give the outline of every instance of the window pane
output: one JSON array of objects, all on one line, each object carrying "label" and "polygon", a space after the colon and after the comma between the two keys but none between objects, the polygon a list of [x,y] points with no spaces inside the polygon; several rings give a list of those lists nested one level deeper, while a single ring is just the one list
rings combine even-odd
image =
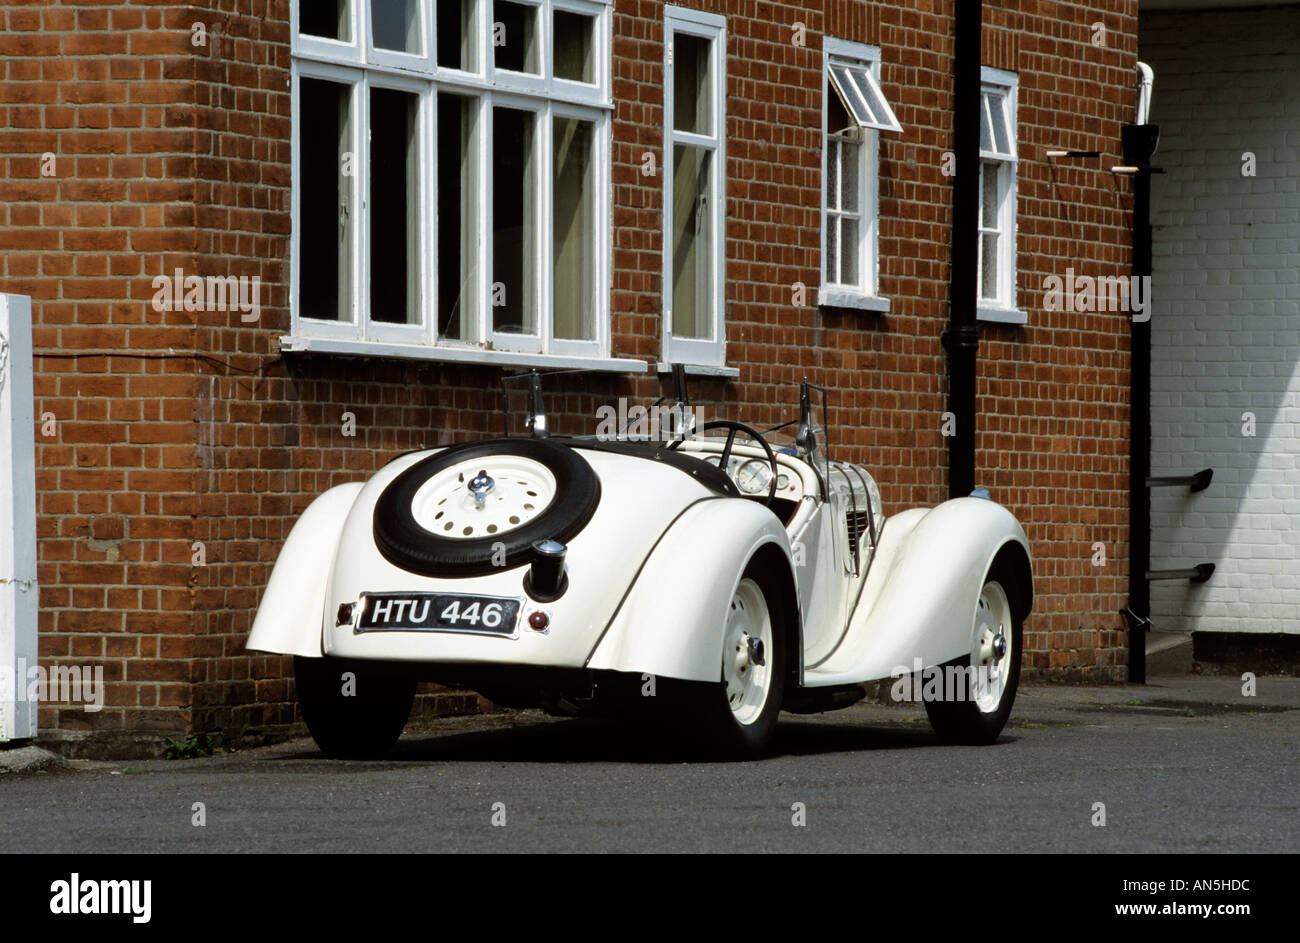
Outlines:
[{"label": "window pane", "polygon": [[672,334],[678,338],[712,339],[713,240],[710,174],[711,152],[703,149],[679,145],[674,148],[672,261],[673,297]]},{"label": "window pane", "polygon": [[999,229],[999,210],[999,174],[997,165],[986,162],[981,164],[982,226],[987,229]]},{"label": "window pane", "polygon": [[840,141],[836,139],[828,139],[826,146],[827,169],[826,174],[827,196],[827,208],[832,209],[840,208],[839,198],[840,164]]},{"label": "window pane", "polygon": [[876,119],[858,84],[854,81],[848,68],[843,66],[835,66],[830,69],[833,82],[840,91],[856,123],[860,125],[871,125]]},{"label": "window pane", "polygon": [[505,0],[496,0],[494,7],[495,16],[492,33],[495,67],[499,69],[540,74],[540,65],[537,50],[538,20],[538,8]]},{"label": "window pane", "polygon": [[472,333],[475,310],[476,182],[475,172],[477,165],[473,145],[474,122],[477,111],[475,100],[447,93],[437,95],[437,300],[439,337],[465,341],[474,339]]},{"label": "window pane", "polygon": [[840,262],[839,240],[840,228],[838,224],[838,217],[828,216],[826,234],[826,280],[833,285],[841,283],[839,266]]},{"label": "window pane", "polygon": [[594,272],[595,224],[593,208],[592,150],[595,136],[593,123],[570,118],[555,118],[553,130],[554,202],[553,227],[554,247],[554,337],[562,339],[594,339]]},{"label": "window pane", "polygon": [[1009,131],[1006,116],[1007,99],[1003,96],[997,95],[991,95],[989,99],[990,113],[992,118],[993,138],[996,149],[999,153],[1008,154],[1013,153],[1008,131]]},{"label": "window pane", "polygon": [[554,38],[554,73],[557,78],[588,83],[595,81],[592,53],[596,19],[590,16],[555,9],[553,16]]},{"label": "window pane", "polygon": [[536,270],[536,175],[533,151],[535,116],[533,112],[496,106],[493,110],[494,130],[492,165],[493,244],[492,297],[493,329],[498,332],[536,334],[535,274]]},{"label": "window pane", "polygon": [[840,144],[840,157],[842,186],[841,191],[841,204],[843,209],[852,213],[860,213],[860,196],[861,146],[857,141],[844,140]]},{"label": "window pane", "polygon": [[998,300],[998,234],[993,234],[985,234],[981,237],[980,278],[980,294],[983,299]]},{"label": "window pane", "polygon": [[299,312],[302,317],[329,320],[351,320],[351,253],[354,212],[351,193],[352,176],[343,176],[345,153],[351,166],[350,87],[312,78],[301,78],[299,99],[300,157]]},{"label": "window pane", "polygon": [[865,66],[849,70],[856,90],[865,101],[875,120],[875,126],[897,130],[901,130],[869,67]]},{"label": "window pane", "polygon": [[841,279],[842,284],[857,287],[859,283],[859,261],[860,257],[859,224],[858,220],[844,217],[841,221],[841,234],[840,245],[842,270]]},{"label": "window pane", "polygon": [[674,107],[673,127],[677,130],[707,135],[713,134],[712,103],[712,82],[709,59],[711,39],[676,32],[673,37]]},{"label": "window pane", "polygon": [[373,43],[376,48],[420,54],[419,21],[416,0],[371,0],[371,12],[373,32]]},{"label": "window pane", "polygon": [[420,322],[416,224],[418,201],[417,94],[382,88],[372,88],[370,96],[370,319],[380,322],[414,324]]},{"label": "window pane", "polygon": [[990,97],[988,93],[983,93],[981,101],[980,149],[986,151],[994,150],[993,146],[992,121],[990,109]]},{"label": "window pane", "polygon": [[471,71],[475,70],[473,33],[472,28],[473,0],[437,0],[435,23],[437,51],[437,64],[441,67]]},{"label": "window pane", "polygon": [[348,0],[302,0],[299,5],[299,18],[298,29],[301,34],[334,39],[346,42],[351,42],[350,21],[348,13]]}]

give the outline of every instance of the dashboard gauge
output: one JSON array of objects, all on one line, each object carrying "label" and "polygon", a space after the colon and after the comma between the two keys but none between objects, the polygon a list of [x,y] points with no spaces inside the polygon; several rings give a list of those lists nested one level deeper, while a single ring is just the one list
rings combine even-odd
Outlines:
[{"label": "dashboard gauge", "polygon": [[758,459],[752,459],[743,463],[735,473],[736,484],[743,493],[751,495],[765,494],[769,491],[772,480],[772,471],[770,466],[766,461]]},{"label": "dashboard gauge", "polygon": [[778,490],[786,490],[789,486],[789,479],[787,475],[783,473],[778,476],[777,485]]},{"label": "dashboard gauge", "polygon": [[707,463],[720,468],[721,461],[721,457],[718,455],[711,455],[702,459]]}]

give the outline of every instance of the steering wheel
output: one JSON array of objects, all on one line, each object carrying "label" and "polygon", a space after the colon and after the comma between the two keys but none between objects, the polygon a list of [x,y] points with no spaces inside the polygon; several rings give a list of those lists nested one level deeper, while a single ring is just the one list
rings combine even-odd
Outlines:
[{"label": "steering wheel", "polygon": [[771,469],[769,491],[764,503],[770,507],[776,492],[779,469],[774,452],[761,433],[751,427],[741,423],[729,420],[714,420],[705,423],[701,431],[705,432],[715,429],[724,428],[729,430],[719,464],[720,469],[727,475],[730,456],[737,434],[742,434],[756,441],[763,449]]}]

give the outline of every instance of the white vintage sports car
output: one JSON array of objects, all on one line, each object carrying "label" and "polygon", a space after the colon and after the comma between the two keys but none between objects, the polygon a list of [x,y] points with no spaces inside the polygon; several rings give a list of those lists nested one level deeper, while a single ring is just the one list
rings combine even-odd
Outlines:
[{"label": "white vintage sports car", "polygon": [[[934,730],[947,742],[991,743],[1010,714],[1018,680],[1023,622],[1033,606],[1028,542],[1012,513],[987,498],[971,496],[884,516],[876,483],[865,469],[831,460],[825,436],[825,391],[803,381],[798,419],[764,433],[732,420],[697,424],[680,373],[673,405],[633,414],[639,422],[589,437],[548,437],[538,376],[532,373],[529,434],[417,451],[396,458],[367,482],[335,486],[309,505],[285,542],[258,610],[247,648],[294,656],[297,692],[306,723],[321,750],[335,756],[380,755],[401,736],[419,679],[469,687],[503,706],[540,706],[559,712],[646,711],[669,717],[720,755],[751,756],[764,750],[782,709],[806,714],[848,706],[863,696],[862,682],[930,674],[923,697]],[[795,425],[793,444],[772,446],[767,439]],[[815,424],[814,392],[821,392],[821,424]],[[658,429],[645,429],[647,415],[666,419]]]}]

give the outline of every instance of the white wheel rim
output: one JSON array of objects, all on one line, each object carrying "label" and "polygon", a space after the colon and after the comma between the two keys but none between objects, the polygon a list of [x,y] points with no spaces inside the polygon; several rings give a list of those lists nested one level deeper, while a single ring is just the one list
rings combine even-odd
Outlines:
[{"label": "white wheel rim", "polygon": [[[724,639],[722,670],[728,701],[736,722],[746,726],[756,722],[766,705],[771,685],[771,665],[774,654],[771,618],[763,593],[753,579],[743,579],[735,590],[729,608]],[[755,641],[761,646],[756,651]]]},{"label": "white wheel rim", "polygon": [[[432,534],[449,539],[470,540],[501,536],[522,527],[543,512],[554,499],[556,488],[555,478],[546,467],[528,458],[510,455],[501,455],[467,459],[452,465],[434,475],[420,487],[412,501],[412,514],[417,523]],[[488,486],[480,503],[470,485],[482,473],[486,473]]]},{"label": "white wheel rim", "polygon": [[1014,648],[1014,637],[1010,605],[1006,592],[998,582],[991,581],[986,583],[977,602],[975,617],[975,638],[971,661],[976,670],[972,679],[973,699],[982,713],[991,713],[997,710],[1005,693],[1013,659],[1019,657]]}]

